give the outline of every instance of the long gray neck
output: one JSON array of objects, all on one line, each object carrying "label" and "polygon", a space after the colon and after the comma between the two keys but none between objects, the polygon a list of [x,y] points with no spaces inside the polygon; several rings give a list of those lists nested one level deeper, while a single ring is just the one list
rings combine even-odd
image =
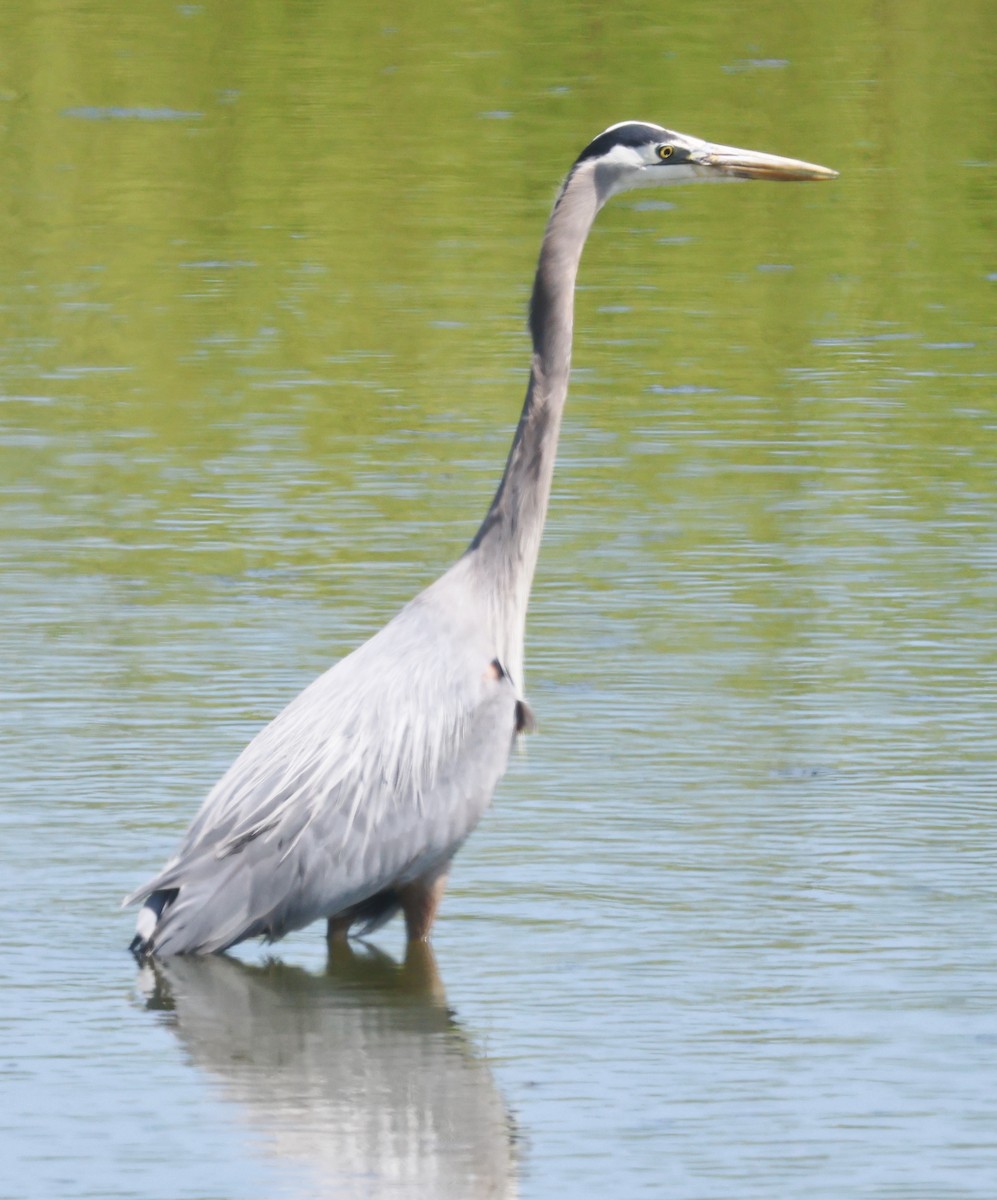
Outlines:
[{"label": "long gray neck", "polygon": [[525,402],[500,485],[468,552],[489,603],[505,667],[514,674],[515,685],[521,688],[522,650],[527,605],[547,510],[562,414],[567,395],[570,371],[575,280],[584,244],[602,201],[593,169],[585,163],[572,172],[561,191],[545,231],[531,300],[530,323],[533,345],[532,368]]}]

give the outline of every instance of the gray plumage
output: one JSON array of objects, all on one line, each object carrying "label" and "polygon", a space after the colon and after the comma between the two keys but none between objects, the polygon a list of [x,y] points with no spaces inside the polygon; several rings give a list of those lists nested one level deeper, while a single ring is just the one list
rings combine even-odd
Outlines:
[{"label": "gray plumage", "polygon": [[467,553],[371,639],[319,677],[247,746],[207,797],[173,857],[160,873],[124,901],[144,900],[132,949],[143,956],[217,952],[256,935],[273,940],[324,917],[332,935],[344,936],[352,924],[367,933],[404,908],[410,939],[427,937],[451,860],[484,813],[506,766],[514,735],[528,720],[522,689],[526,611],[547,508],[570,369],[574,286],[582,249],[595,216],[609,197],[629,188],[708,178],[828,179],[836,173],[812,164],[718,146],[646,123],[629,122],[607,129],[582,152],[562,186],[544,235],[531,302],[532,365],[526,400],[499,489]]}]

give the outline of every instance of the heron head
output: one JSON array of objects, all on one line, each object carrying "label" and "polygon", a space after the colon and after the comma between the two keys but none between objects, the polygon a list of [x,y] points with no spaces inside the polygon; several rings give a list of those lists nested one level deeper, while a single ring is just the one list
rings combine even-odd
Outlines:
[{"label": "heron head", "polygon": [[592,169],[602,201],[623,190],[693,181],[757,179],[780,181],[830,180],[837,177],[837,172],[828,168],[798,160],[716,144],[649,123],[624,121],[604,131],[584,149],[576,162],[574,170]]}]

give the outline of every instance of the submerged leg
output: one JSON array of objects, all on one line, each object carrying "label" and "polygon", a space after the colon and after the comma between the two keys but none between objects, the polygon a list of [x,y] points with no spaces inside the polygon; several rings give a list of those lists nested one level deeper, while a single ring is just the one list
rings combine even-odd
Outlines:
[{"label": "submerged leg", "polygon": [[449,870],[449,862],[443,866],[399,889],[398,893],[404,914],[408,938],[410,942],[427,940],[446,886]]},{"label": "submerged leg", "polygon": [[353,919],[352,913],[328,918],[327,927],[327,941],[331,943],[344,943],[348,941],[349,930]]},{"label": "submerged leg", "polygon": [[428,940],[414,940],[408,942],[402,967],[401,982],[404,990],[410,994],[428,999],[441,1006],[445,1006],[446,994],[440,977],[432,947]]}]

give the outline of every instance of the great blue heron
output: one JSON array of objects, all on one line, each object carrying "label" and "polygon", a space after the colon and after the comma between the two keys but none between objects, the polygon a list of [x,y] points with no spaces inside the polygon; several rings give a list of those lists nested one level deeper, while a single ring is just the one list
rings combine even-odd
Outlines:
[{"label": "great blue heron", "polygon": [[454,855],[482,817],[504,772],[515,735],[532,721],[522,692],[525,619],[549,496],[560,424],[569,384],[575,280],[583,247],[597,212],[610,197],[627,189],[709,179],[823,180],[836,177],[834,170],[800,161],[717,145],[649,123],[623,122],[604,131],[581,152],[560,189],[544,234],[528,316],[534,351],[526,399],[499,488],[468,550],[446,573],[403,608],[383,629],[312,683],[253,739],[207,796],[172,860],[124,903],[144,900],[131,948],[141,956],[220,952],[252,936],[273,940],[325,917],[331,939],[371,932],[402,909],[410,941],[428,937]]}]

